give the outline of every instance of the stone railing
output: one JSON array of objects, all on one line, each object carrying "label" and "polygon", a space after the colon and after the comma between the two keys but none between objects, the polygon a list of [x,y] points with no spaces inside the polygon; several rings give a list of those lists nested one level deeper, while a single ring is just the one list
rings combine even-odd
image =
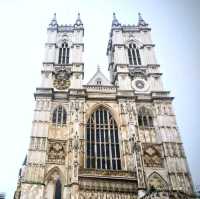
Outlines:
[{"label": "stone railing", "polygon": [[84,85],[83,87],[87,89],[87,91],[96,91],[111,92],[116,92],[116,87],[110,86],[96,85]]},{"label": "stone railing", "polygon": [[152,97],[171,97],[169,96],[170,92],[168,91],[158,92],[154,92],[153,90],[152,95]]},{"label": "stone railing", "polygon": [[106,192],[121,193],[119,192],[128,193],[134,196],[137,194],[137,181],[136,174],[133,172],[123,171],[115,170],[117,171],[111,170],[105,170],[85,169],[81,169],[83,170],[79,170],[79,188],[82,190],[92,190],[96,192],[100,191],[101,193]]},{"label": "stone railing", "polygon": [[80,175],[91,176],[107,177],[125,177],[136,178],[136,172],[127,171],[121,170],[104,170],[88,169],[80,169],[79,172]]}]

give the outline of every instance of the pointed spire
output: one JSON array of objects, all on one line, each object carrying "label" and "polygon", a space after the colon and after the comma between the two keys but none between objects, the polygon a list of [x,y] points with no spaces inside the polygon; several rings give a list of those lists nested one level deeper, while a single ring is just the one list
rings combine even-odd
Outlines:
[{"label": "pointed spire", "polygon": [[22,165],[23,165],[23,166],[27,164],[27,155],[26,155]]},{"label": "pointed spire", "polygon": [[142,17],[141,13],[138,13],[138,25],[139,25],[143,26],[148,25],[144,20]]},{"label": "pointed spire", "polygon": [[56,13],[54,13],[53,18],[51,21],[51,23],[49,25],[49,29],[53,30],[56,29],[57,29],[58,23],[57,25]]},{"label": "pointed spire", "polygon": [[54,13],[53,20],[56,21],[56,13]]},{"label": "pointed spire", "polygon": [[121,25],[118,20],[117,21],[116,14],[114,12],[113,14],[112,27],[115,26],[120,26]]},{"label": "pointed spire", "polygon": [[76,21],[74,25],[78,26],[82,26],[83,25],[82,21],[80,17],[80,13],[79,12],[76,20]]},{"label": "pointed spire", "polygon": [[100,69],[100,66],[98,64],[97,66],[97,70],[99,73]]},{"label": "pointed spire", "polygon": [[57,25],[56,13],[54,13],[53,18],[50,24],[53,25]]}]

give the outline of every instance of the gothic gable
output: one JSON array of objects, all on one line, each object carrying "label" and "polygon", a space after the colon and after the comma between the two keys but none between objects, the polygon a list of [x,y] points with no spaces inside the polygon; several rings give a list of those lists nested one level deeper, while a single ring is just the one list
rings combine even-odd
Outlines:
[{"label": "gothic gable", "polygon": [[160,189],[167,190],[168,188],[167,182],[156,172],[153,172],[148,178],[147,180],[149,188],[152,188],[160,190]]},{"label": "gothic gable", "polygon": [[105,86],[111,86],[110,82],[109,81],[101,71],[99,67],[94,75],[87,84],[88,85],[97,85],[102,86],[100,85]]}]

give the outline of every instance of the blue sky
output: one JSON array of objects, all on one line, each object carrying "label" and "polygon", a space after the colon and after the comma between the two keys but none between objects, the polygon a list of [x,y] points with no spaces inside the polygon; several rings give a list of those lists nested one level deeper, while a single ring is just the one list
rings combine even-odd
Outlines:
[{"label": "blue sky", "polygon": [[8,198],[12,198],[17,184],[17,179],[18,171],[20,167],[28,148],[30,134],[34,107],[34,99],[33,94],[35,87],[40,85],[41,78],[40,75],[44,52],[44,44],[46,41],[46,29],[55,11],[57,14],[58,23],[65,24],[73,24],[79,11],[85,27],[85,52],[84,56],[85,64],[85,83],[95,73],[97,63],[108,77],[107,68],[106,48],[112,19],[112,13],[115,12],[119,21],[123,24],[132,24],[137,23],[137,13],[141,12],[144,18],[150,25],[152,29],[152,36],[153,40],[156,45],[156,55],[163,74],[163,80],[166,90],[172,90],[171,95],[175,96],[174,105],[176,111],[178,123],[193,178],[195,184],[200,184],[200,162],[199,153],[200,147],[199,142],[200,138],[199,131],[199,114],[200,109],[197,103],[200,96],[200,68],[199,64],[200,48],[200,22],[199,18],[200,0],[168,0],[166,1],[156,0],[72,0],[74,1],[65,0],[0,0],[0,52],[1,58],[0,67],[1,71],[0,86],[1,93],[0,104],[1,111],[0,118],[1,124],[0,155],[1,159],[0,172],[0,191],[6,192]]}]

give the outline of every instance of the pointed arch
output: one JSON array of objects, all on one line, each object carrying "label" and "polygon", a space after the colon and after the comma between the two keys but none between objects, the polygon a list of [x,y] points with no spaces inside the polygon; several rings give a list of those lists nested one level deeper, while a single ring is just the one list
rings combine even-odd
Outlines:
[{"label": "pointed arch", "polygon": [[152,189],[163,190],[168,190],[168,184],[160,174],[154,171],[154,172],[150,174],[147,180],[147,184],[149,189],[150,189],[154,188]]},{"label": "pointed arch", "polygon": [[120,155],[119,142],[118,127],[116,122],[111,113],[108,109],[103,106],[97,106],[95,110],[94,109],[87,120],[86,129],[86,160],[85,160],[87,169],[88,168],[98,169],[117,170],[121,170],[121,164]]},{"label": "pointed arch", "polygon": [[66,125],[67,115],[67,113],[65,109],[62,105],[60,105],[56,107],[53,112],[52,117],[52,123],[57,126],[61,126]]},{"label": "pointed arch", "polygon": [[147,128],[152,127],[154,126],[153,117],[152,111],[147,108],[143,106],[139,108],[138,113],[138,123],[139,127],[143,128]]},{"label": "pointed arch", "polygon": [[95,104],[91,107],[89,109],[86,113],[86,120],[87,122],[92,113],[100,107],[102,107],[108,110],[111,114],[117,123],[118,124],[120,124],[120,120],[116,111],[112,111],[114,110],[114,108],[107,104],[101,103],[97,103]]},{"label": "pointed arch", "polygon": [[152,111],[148,108],[144,106],[140,106],[142,107],[139,107],[138,112],[140,114],[147,114],[153,116],[153,115]]},{"label": "pointed arch", "polygon": [[58,176],[61,180],[63,184],[64,182],[64,177],[63,173],[59,167],[57,166],[55,166],[51,168],[50,169],[46,174],[45,177],[45,181],[47,181],[51,179],[53,175],[55,177]]},{"label": "pointed arch", "polygon": [[134,39],[134,40],[132,39],[128,41],[127,42],[128,54],[129,64],[132,65],[142,65],[140,51],[141,42],[138,42],[140,41]]},{"label": "pointed arch", "polygon": [[70,46],[68,40],[64,39],[60,41],[59,40],[58,46],[59,44],[58,55],[58,64],[69,64],[70,48]]},{"label": "pointed arch", "polygon": [[59,167],[53,167],[53,168],[49,170],[45,177],[45,193],[44,198],[48,198],[61,199],[62,197],[63,190],[64,186],[64,177]]},{"label": "pointed arch", "polygon": [[144,44],[138,39],[136,38],[132,35],[131,36],[130,34],[129,39],[126,40],[126,46],[128,49],[129,45],[130,44],[134,44],[132,43],[136,44],[137,49],[138,48],[142,48]]}]

